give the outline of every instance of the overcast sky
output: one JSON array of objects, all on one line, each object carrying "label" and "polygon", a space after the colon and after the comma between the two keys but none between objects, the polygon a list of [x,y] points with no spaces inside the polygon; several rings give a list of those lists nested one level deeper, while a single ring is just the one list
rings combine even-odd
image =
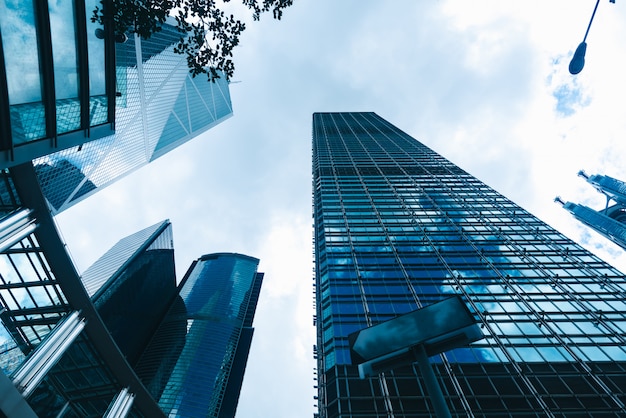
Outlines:
[{"label": "overcast sky", "polygon": [[626,123],[624,99],[626,95],[626,2],[602,0],[589,34],[585,69],[576,77],[569,75],[567,67],[574,50],[583,37],[596,1],[590,0],[421,0],[297,0],[278,23],[266,15],[261,22],[249,24],[236,53],[236,84],[231,85],[234,117],[58,216],[56,221],[81,272],[120,238],[168,217],[173,224],[177,269],[180,278],[193,259],[210,252],[238,252],[260,258],[260,270],[266,273],[255,321],[256,330],[238,410],[238,417],[311,417],[315,409],[312,347],[316,340],[312,320],[311,115],[317,111],[374,111],[625,272],[626,260],[621,249],[582,226],[552,200],[556,196],[599,209],[604,207],[604,198],[576,174],[579,169],[626,179]]}]

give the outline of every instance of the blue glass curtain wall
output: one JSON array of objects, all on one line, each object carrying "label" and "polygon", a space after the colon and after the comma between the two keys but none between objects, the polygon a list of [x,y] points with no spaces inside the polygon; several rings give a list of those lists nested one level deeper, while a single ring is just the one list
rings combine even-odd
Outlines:
[{"label": "blue glass curtain wall", "polygon": [[[137,373],[163,410],[171,417],[225,417],[222,408],[234,411],[240,389],[251,339],[252,321],[263,274],[256,272],[258,259],[238,254],[223,253],[204,256],[194,263],[183,280],[179,294],[140,360],[136,368]],[[244,363],[233,364],[238,359]]]},{"label": "blue glass curtain wall", "polygon": [[[0,74],[4,76],[0,92],[0,121],[3,125],[1,148],[9,153],[2,163],[6,167],[44,154],[95,138],[103,131],[90,128],[114,121],[114,101],[108,97],[114,95],[114,87],[111,82],[114,78],[114,57],[112,53],[113,36],[109,29],[100,27],[89,19],[97,0],[82,2],[74,0],[62,0],[51,2],[47,0],[15,1],[1,0],[0,5],[0,42],[2,46],[2,54]],[[81,137],[63,135],[82,130]],[[48,145],[30,145],[46,140]]]},{"label": "blue glass curtain wall", "polygon": [[424,394],[418,371],[411,368],[389,372],[378,378],[360,381],[349,355],[347,334],[456,294],[462,297],[480,322],[486,338],[472,345],[432,358],[453,416],[501,416],[515,410],[516,416],[572,416],[576,414],[606,416],[624,411],[626,367],[626,277],[512,202],[373,113],[315,114],[313,128],[313,189],[315,230],[317,319],[320,380],[320,417],[358,417],[386,415],[418,417],[431,415],[432,407]]},{"label": "blue glass curtain wall", "polygon": [[62,150],[37,159],[35,165],[46,197],[57,214],[120,178],[126,173],[145,165],[233,115],[228,83],[223,77],[215,83],[207,82],[206,78],[200,77],[192,78],[188,71],[184,56],[173,51],[175,44],[182,36],[175,26],[164,24],[162,31],[146,40],[133,36],[124,43],[115,45],[116,77],[116,102],[115,133],[83,145]]}]

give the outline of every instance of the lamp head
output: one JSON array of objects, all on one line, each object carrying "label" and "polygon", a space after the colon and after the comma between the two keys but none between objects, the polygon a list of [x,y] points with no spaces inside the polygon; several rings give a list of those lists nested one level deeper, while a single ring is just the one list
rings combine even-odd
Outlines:
[{"label": "lamp head", "polygon": [[573,75],[577,74],[581,72],[584,66],[585,62],[585,57],[587,45],[584,41],[579,44],[569,65],[569,72]]}]

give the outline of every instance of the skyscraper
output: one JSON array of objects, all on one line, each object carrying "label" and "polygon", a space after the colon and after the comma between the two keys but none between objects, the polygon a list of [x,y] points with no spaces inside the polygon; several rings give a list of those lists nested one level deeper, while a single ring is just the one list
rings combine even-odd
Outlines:
[{"label": "skyscraper", "polygon": [[626,250],[626,183],[620,180],[604,175],[594,175],[588,176],[584,171],[580,171],[579,176],[584,177],[587,182],[593,186],[606,197],[606,207],[600,210],[595,210],[583,205],[570,202],[562,202],[560,198],[554,200],[562,204],[564,208],[570,212],[576,219],[585,224]]},{"label": "skyscraper", "polygon": [[174,52],[174,48],[181,35],[174,26],[165,24],[162,30],[145,41],[136,35],[123,43],[116,43],[116,97],[115,132],[108,136],[38,158],[34,162],[43,191],[55,214],[64,210],[133,171],[153,161],[232,116],[232,107],[228,83],[224,76],[213,83],[201,76],[193,78],[189,72],[185,56]]},{"label": "skyscraper", "polygon": [[[185,56],[173,51],[182,34],[173,26],[165,23],[161,31],[146,40],[132,34],[128,37],[116,37],[112,29],[91,21],[93,10],[101,1],[91,0],[78,4],[68,0],[30,3],[3,2],[0,6],[0,169],[34,161],[41,186],[54,214],[64,210],[95,192],[213,127],[232,115],[229,85],[224,76],[212,84],[204,77],[191,78]],[[33,53],[22,53],[26,48]]]},{"label": "skyscraper", "polygon": [[208,254],[195,261],[179,287],[176,283],[170,221],[161,222],[122,239],[85,272],[81,280],[57,231],[32,164],[22,164],[0,172],[0,382],[0,416],[19,418],[43,416],[101,417],[232,416],[236,407],[252,335],[252,323],[263,275],[257,272],[258,259],[238,254]]},{"label": "skyscraper", "polygon": [[220,253],[205,255],[194,261],[177,288],[174,267],[174,254],[171,224],[166,220],[135,233],[121,240],[85,271],[81,279],[97,310],[121,351],[165,414],[171,417],[234,417],[253,335],[252,324],[263,277],[257,270],[259,260],[242,254]]},{"label": "skyscraper", "polygon": [[626,281],[624,275],[443,157],[373,113],[317,113],[313,115],[313,187],[315,238],[315,271],[319,417],[433,417],[433,405],[425,392],[423,380],[415,364],[395,369],[361,381],[349,355],[348,334],[458,294],[479,322],[485,338],[465,348],[456,349],[430,358],[452,416],[467,417],[537,416],[556,417],[589,416],[618,416],[625,413],[626,367]]},{"label": "skyscraper", "polygon": [[225,418],[234,417],[253,335],[252,323],[263,278],[263,273],[257,273],[258,259],[239,254],[228,253],[206,254],[194,262],[185,275],[178,295],[141,358],[136,368],[137,373],[161,408],[170,417],[193,418],[212,417]]},{"label": "skyscraper", "polygon": [[153,336],[163,317],[178,294],[174,262],[174,251],[172,227],[169,221],[163,221],[139,231],[121,240],[104,254],[82,274],[81,280],[94,305],[117,344],[131,366],[135,366],[141,354]]},{"label": "skyscraper", "polygon": [[116,96],[115,73],[115,40],[112,28],[102,28],[90,20],[91,13],[98,1],[94,0],[77,3],[65,0],[50,2],[1,2],[0,7],[0,167],[3,168],[31,161],[35,158],[112,134],[115,117]]}]

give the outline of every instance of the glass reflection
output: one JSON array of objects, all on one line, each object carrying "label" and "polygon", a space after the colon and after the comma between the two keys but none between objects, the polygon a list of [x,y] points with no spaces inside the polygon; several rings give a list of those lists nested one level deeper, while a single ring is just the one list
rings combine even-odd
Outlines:
[{"label": "glass reflection", "polygon": [[90,125],[92,126],[106,122],[106,105],[107,107],[106,92],[104,41],[96,36],[97,30],[101,31],[104,28],[96,22],[92,22],[90,18],[95,7],[100,5],[100,0],[85,0],[88,48],[89,76],[90,113],[91,117]]},{"label": "glass reflection", "polygon": [[78,66],[76,50],[75,13],[73,0],[60,0],[49,3],[50,22],[53,56],[57,118],[57,132],[62,133],[75,130],[80,128],[80,104],[78,100]]},{"label": "glass reflection", "polygon": [[44,108],[42,101],[42,83],[40,69],[40,59],[35,22],[35,10],[33,1],[0,0],[0,30],[4,51],[16,51],[12,53],[5,53],[6,78],[10,105],[13,142],[17,144],[44,137],[46,133],[45,128]]}]

